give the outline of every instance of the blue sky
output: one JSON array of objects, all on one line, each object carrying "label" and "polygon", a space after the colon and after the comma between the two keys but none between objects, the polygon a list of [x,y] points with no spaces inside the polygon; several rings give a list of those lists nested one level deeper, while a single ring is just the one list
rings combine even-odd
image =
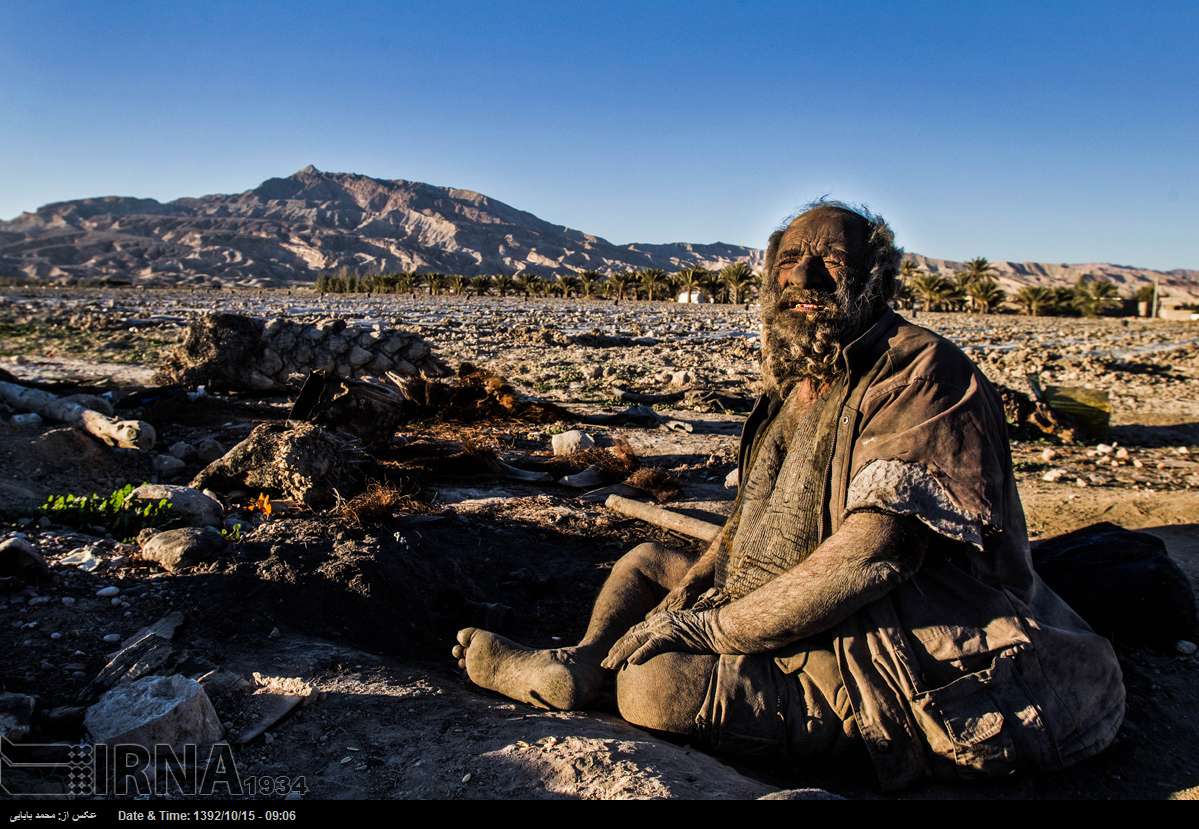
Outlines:
[{"label": "blue sky", "polygon": [[828,2],[576,2],[462,3],[72,2],[0,0],[0,218],[53,201],[112,193],[160,198],[241,191],[305,165],[475,189],[533,213],[619,242],[718,241],[760,245],[780,217],[822,193],[867,204],[889,218],[907,249],[935,256],[1199,268],[1199,2],[858,2],[848,11]]}]

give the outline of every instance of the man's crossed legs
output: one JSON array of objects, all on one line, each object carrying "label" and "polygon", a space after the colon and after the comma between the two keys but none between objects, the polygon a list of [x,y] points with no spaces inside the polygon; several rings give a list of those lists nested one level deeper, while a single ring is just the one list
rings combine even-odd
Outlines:
[{"label": "man's crossed legs", "polygon": [[[604,690],[607,671],[599,666],[617,640],[648,615],[681,580],[695,561],[694,556],[650,543],[638,545],[616,562],[595,603],[586,633],[577,646],[543,650],[530,649],[490,632],[471,627],[459,631],[453,654],[475,684],[534,706],[563,710],[594,708]],[[650,729],[682,735],[690,734],[705,696],[717,656],[666,652],[639,665],[627,665],[616,677],[617,710],[626,721]]]},{"label": "man's crossed legs", "polygon": [[[691,738],[723,753],[802,759],[817,757],[824,759],[852,754],[859,745],[853,713],[831,650],[814,645],[790,650],[787,659],[791,667],[784,673],[771,653],[745,656],[664,652],[639,664],[626,663],[616,674],[616,705],[622,719],[644,728]],[[694,556],[647,542],[634,548],[617,562],[596,600],[586,633],[577,646],[542,650],[531,649],[479,628],[461,629],[453,654],[475,684],[537,707],[565,710],[591,709],[601,703],[609,673],[600,665],[614,644],[632,627],[644,620],[683,579],[695,562]]]}]

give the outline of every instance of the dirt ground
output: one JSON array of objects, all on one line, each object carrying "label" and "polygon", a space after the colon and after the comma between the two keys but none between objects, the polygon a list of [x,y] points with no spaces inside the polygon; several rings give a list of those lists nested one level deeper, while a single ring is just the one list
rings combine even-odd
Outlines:
[{"label": "dirt ground", "polygon": [[[72,706],[115,646],[104,636],[124,638],[175,610],[183,613],[170,665],[179,673],[300,678],[318,692],[292,714],[236,751],[241,774],[303,776],[310,798],[649,798],[759,797],[775,790],[813,787],[854,799],[880,797],[870,782],[824,771],[731,767],[697,751],[629,727],[608,714],[562,714],[528,708],[470,688],[447,656],[455,629],[481,623],[537,647],[572,642],[583,630],[589,604],[616,558],[642,540],[695,544],[620,517],[565,486],[506,481],[487,471],[424,465],[415,504],[367,518],[282,507],[260,526],[251,525],[222,559],[172,574],[139,557],[135,540],[54,525],[35,510],[50,493],[104,491],[156,477],[144,456],[107,448],[62,425],[15,426],[0,408],[0,539],[21,532],[49,563],[54,579],[0,595],[0,690],[36,695],[40,711]],[[1105,445],[1014,442],[1013,451],[1030,532],[1044,538],[1103,520],[1157,534],[1193,582],[1199,581],[1199,328],[1109,320],[1066,323],[938,314],[923,321],[967,346],[992,378],[1010,384],[1031,369],[1056,382],[1104,387],[1115,401],[1112,436]],[[322,300],[281,292],[222,295],[222,307],[256,313],[398,319],[424,334],[446,359],[476,361],[581,414],[616,410],[620,388],[653,393],[679,385],[749,396],[756,377],[752,311],[719,307],[681,309],[665,304],[475,302],[464,310],[444,301]],[[899,794],[899,798],[1184,798],[1199,795],[1199,658],[1117,643],[1129,694],[1127,721],[1111,751],[1066,773],[949,786],[928,784]],[[110,292],[80,297],[41,292],[0,296],[0,324],[8,325],[0,367],[21,378],[120,394],[142,384],[184,321],[214,301],[202,292]],[[690,423],[692,431],[583,425],[602,445],[625,439],[643,464],[671,474],[682,490],[667,506],[716,522],[728,511],[733,492],[722,483],[733,468],[742,414],[657,407],[662,414]],[[285,418],[289,399],[212,394],[195,401],[147,405],[162,446],[210,438],[228,448],[257,423]],[[552,434],[580,424],[505,422],[470,427],[470,439],[501,452],[547,459]],[[448,439],[444,423],[405,428],[388,462],[403,466],[404,448]],[[79,739],[79,712],[61,712],[39,725],[49,739]],[[232,734],[244,727],[245,694],[213,697]],[[38,325],[58,319],[96,328],[91,337],[65,336],[71,325]],[[192,457],[169,480],[185,483],[204,464]],[[63,561],[83,550],[98,563],[90,570]],[[117,597],[95,596],[106,585],[120,588]]]}]

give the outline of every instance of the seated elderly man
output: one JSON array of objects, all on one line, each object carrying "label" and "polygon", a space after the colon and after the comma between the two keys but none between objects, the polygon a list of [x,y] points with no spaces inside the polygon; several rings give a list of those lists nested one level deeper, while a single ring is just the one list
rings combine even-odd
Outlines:
[{"label": "seated elderly man", "polygon": [[632,724],[684,737],[716,752],[794,762],[826,761],[865,750],[882,786],[895,789],[921,778],[1008,774],[1020,768],[1057,770],[1093,755],[1111,744],[1124,717],[1125,694],[1114,650],[1039,579],[1032,569],[1023,511],[1014,480],[1002,406],[992,385],[958,347],[890,310],[900,256],[887,223],[866,211],[823,201],[804,211],[769,238],[761,300],[765,391],[747,420],[740,445],[740,490],[720,537],[699,558],[651,544],[637,546],[617,562],[597,599],[586,634],[576,647],[534,651],[475,627],[460,631],[453,653],[474,683],[525,703],[563,710],[601,705],[612,671],[619,714]]}]

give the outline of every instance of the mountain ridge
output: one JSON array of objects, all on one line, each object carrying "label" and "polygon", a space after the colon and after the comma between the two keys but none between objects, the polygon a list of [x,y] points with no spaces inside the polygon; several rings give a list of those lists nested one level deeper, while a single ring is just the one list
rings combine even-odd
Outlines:
[{"label": "mountain ridge", "polygon": [[[366,272],[419,270],[469,274],[529,271],[544,275],[565,271],[700,267],[715,269],[740,260],[759,270],[764,256],[761,249],[719,242],[632,243],[621,246],[596,235],[552,222],[476,191],[400,179],[379,179],[360,174],[324,172],[309,164],[287,177],[273,177],[244,192],[179,198],[169,201],[116,195],[55,202],[0,223],[0,274],[36,281],[130,283],[142,285],[209,284],[260,286],[311,282],[322,271],[345,266]],[[994,261],[998,281],[1009,291],[1028,284],[1065,285],[1083,276],[1107,278],[1133,289],[1156,278],[1162,286],[1186,295],[1199,296],[1199,271],[1180,269],[1163,271],[1104,263],[1064,264]],[[913,253],[908,256],[933,273],[950,273],[962,263]]]}]

